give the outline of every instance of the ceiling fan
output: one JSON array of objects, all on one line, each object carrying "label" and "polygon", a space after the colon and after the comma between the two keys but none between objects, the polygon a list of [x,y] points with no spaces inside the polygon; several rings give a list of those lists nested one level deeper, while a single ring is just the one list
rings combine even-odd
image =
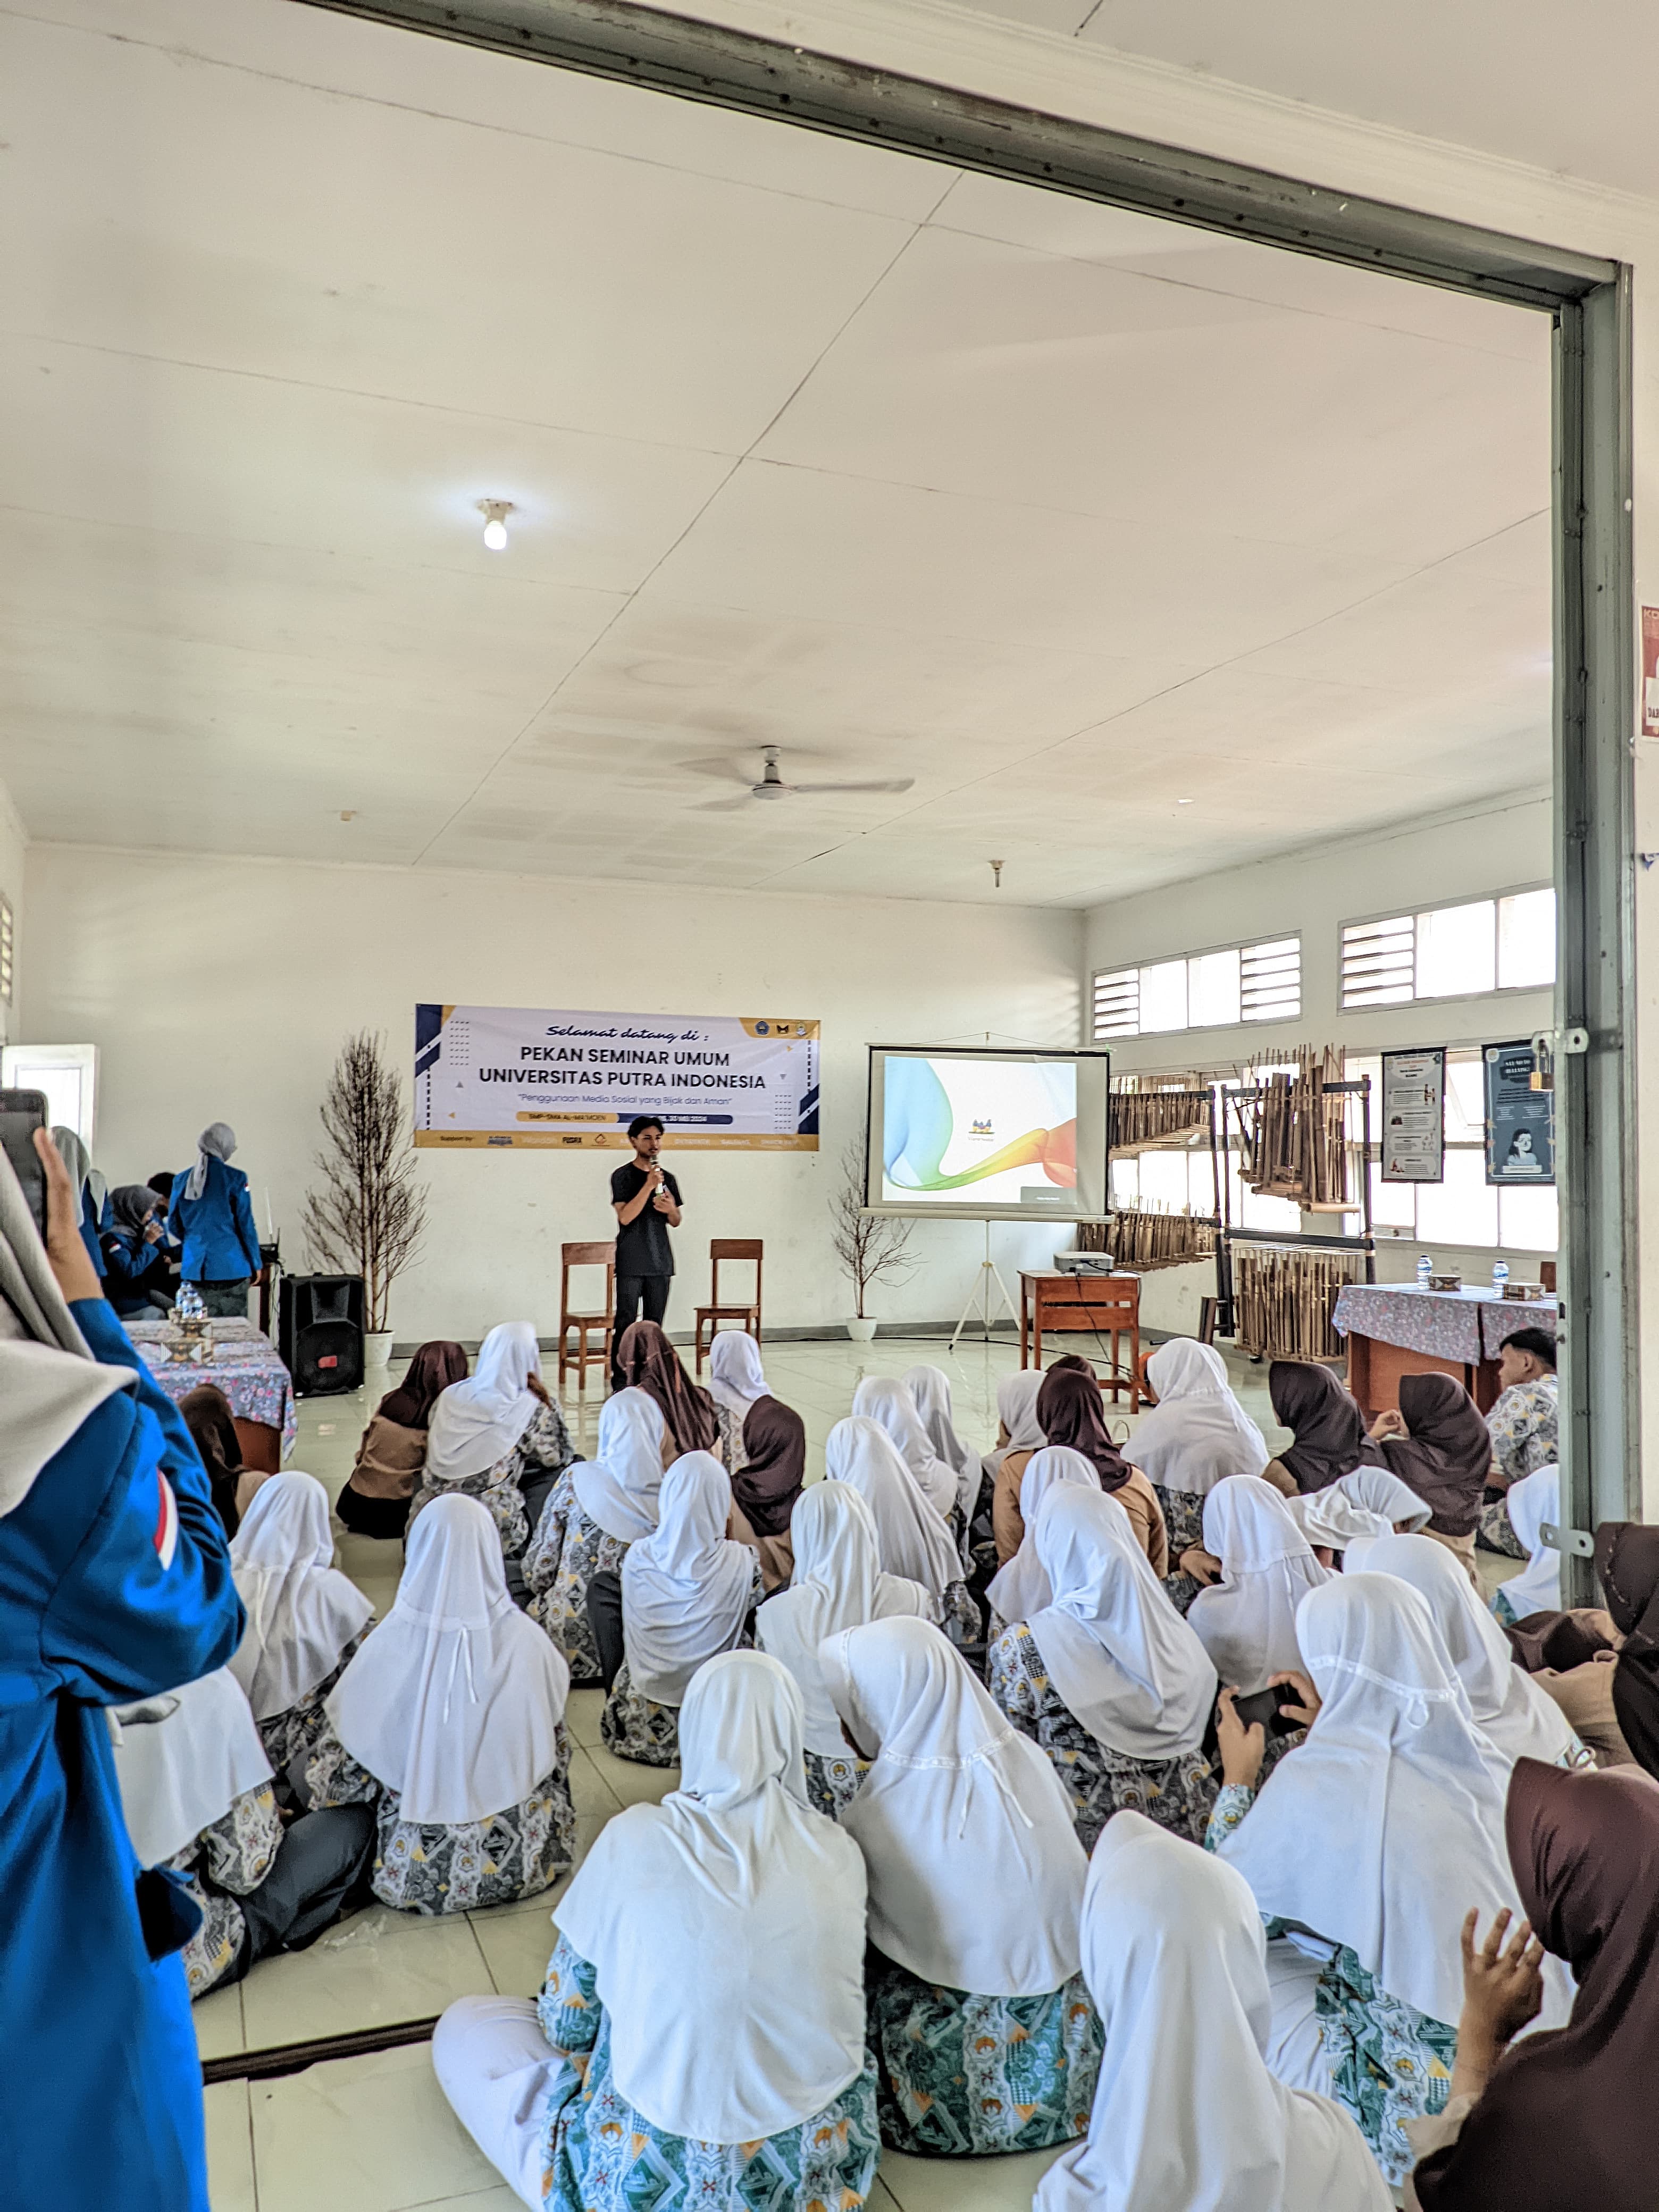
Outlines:
[{"label": "ceiling fan", "polygon": [[792,783],[783,781],[778,765],[780,748],[774,744],[762,746],[763,767],[761,781],[749,784],[747,789],[735,797],[705,803],[696,811],[731,811],[748,805],[752,801],[773,801],[795,796],[836,793],[901,793],[912,788],[915,779],[910,777],[869,781]]}]

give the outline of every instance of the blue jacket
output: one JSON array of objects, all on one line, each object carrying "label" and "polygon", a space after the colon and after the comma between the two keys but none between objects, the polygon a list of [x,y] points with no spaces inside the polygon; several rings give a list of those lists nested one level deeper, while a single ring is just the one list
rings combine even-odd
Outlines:
[{"label": "blue jacket", "polygon": [[25,1501],[0,1523],[0,2021],[8,2063],[0,2069],[0,2204],[81,2212],[208,2212],[200,2072],[181,1958],[149,1956],[135,1895],[137,1866],[125,1828],[104,1707],[161,1692],[227,1663],[244,1622],[206,1475],[177,1411],[151,1383],[108,1304],[100,1299],[71,1309],[98,1359],[136,1370],[140,1385],[109,1397],[40,1473]]},{"label": "blue jacket", "polygon": [[146,1241],[142,1233],[125,1227],[106,1227],[100,1241],[106,1264],[106,1294],[118,1314],[125,1317],[149,1311],[144,1291],[150,1287],[161,1288],[165,1279],[165,1243]]},{"label": "blue jacket", "polygon": [[107,1270],[100,1243],[100,1226],[89,1186],[83,1186],[82,1196],[82,1212],[81,1232],[83,1243],[100,1279],[106,1276]]},{"label": "blue jacket", "polygon": [[244,1171],[210,1157],[202,1197],[192,1200],[186,1194],[189,1169],[175,1177],[168,1216],[168,1231],[182,1243],[181,1278],[187,1282],[235,1281],[258,1275],[261,1265],[259,1243]]}]

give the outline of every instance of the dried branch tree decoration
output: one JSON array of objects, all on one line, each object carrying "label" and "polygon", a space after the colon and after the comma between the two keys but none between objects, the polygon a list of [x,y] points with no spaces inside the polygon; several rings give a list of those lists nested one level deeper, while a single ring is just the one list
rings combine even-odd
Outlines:
[{"label": "dried branch tree decoration", "polygon": [[856,1318],[866,1319],[865,1301],[869,1289],[878,1281],[901,1279],[916,1263],[908,1252],[913,1222],[896,1217],[866,1212],[867,1163],[864,1142],[855,1138],[845,1146],[842,1158],[842,1182],[830,1200],[832,1247],[854,1285]]},{"label": "dried branch tree decoration", "polygon": [[319,1111],[326,1143],[314,1157],[324,1182],[307,1194],[301,1219],[309,1245],[322,1266],[363,1277],[369,1333],[385,1330],[392,1285],[416,1256],[426,1227],[426,1194],[414,1181],[414,1161],[405,1121],[400,1075],[387,1058],[382,1036],[364,1030],[349,1039],[339,1054]]}]

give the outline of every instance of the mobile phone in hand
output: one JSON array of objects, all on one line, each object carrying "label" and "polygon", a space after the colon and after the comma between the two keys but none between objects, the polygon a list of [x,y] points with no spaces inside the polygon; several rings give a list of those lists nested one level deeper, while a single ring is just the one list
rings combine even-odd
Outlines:
[{"label": "mobile phone in hand", "polygon": [[1272,1685],[1256,1692],[1235,1698],[1235,1709],[1242,1723],[1247,1728],[1258,1724],[1272,1734],[1284,1736],[1296,1733],[1304,1723],[1288,1716],[1283,1709],[1284,1704],[1298,1704],[1297,1693],[1292,1685]]},{"label": "mobile phone in hand", "polygon": [[37,1090],[0,1090],[0,1144],[21,1186],[26,1204],[44,1243],[46,1233],[46,1180],[45,1166],[34,1147],[33,1132],[47,1125],[48,1103],[46,1094]]}]

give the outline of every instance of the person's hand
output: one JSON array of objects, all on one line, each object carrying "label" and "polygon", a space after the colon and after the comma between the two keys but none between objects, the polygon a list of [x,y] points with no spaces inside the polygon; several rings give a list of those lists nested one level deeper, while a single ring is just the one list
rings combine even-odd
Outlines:
[{"label": "person's hand", "polygon": [[1378,1415],[1368,1431],[1369,1436],[1372,1441],[1381,1441],[1386,1438],[1403,1438],[1408,1437],[1409,1432],[1403,1417],[1397,1409],[1387,1409]]},{"label": "person's hand", "polygon": [[1286,1686],[1295,1689],[1300,1701],[1297,1705],[1281,1704],[1279,1710],[1304,1727],[1311,1727],[1322,1707],[1322,1701],[1310,1678],[1300,1670],[1284,1670],[1271,1675],[1269,1686]]},{"label": "person's hand", "polygon": [[164,1233],[159,1222],[153,1217],[145,1222],[143,1233],[144,1242],[152,1245],[160,1242]]},{"label": "person's hand", "polygon": [[1218,1706],[1218,1735],[1224,1784],[1255,1788],[1265,1758],[1266,1734],[1261,1723],[1245,1726],[1236,1710],[1236,1687],[1226,1687],[1220,1691]]},{"label": "person's hand", "polygon": [[1530,1923],[1523,1918],[1505,1946],[1504,1938],[1513,1915],[1504,1908],[1495,1917],[1483,1942],[1476,1947],[1477,1909],[1468,1913],[1461,1933],[1464,1984],[1464,2004],[1459,2037],[1471,2036],[1477,2047],[1499,2051],[1540,2014],[1543,2002],[1542,1945],[1533,1936]]},{"label": "person's hand", "polygon": [[48,1131],[43,1127],[34,1130],[33,1143],[45,1169],[47,1190],[47,1225],[46,1247],[51,1267],[65,1300],[70,1302],[102,1298],[102,1287],[82,1237],[80,1199]]},{"label": "person's hand", "polygon": [[659,1188],[653,1196],[652,1204],[654,1210],[663,1214],[672,1213],[673,1210],[673,1201],[671,1195],[664,1189]]},{"label": "person's hand", "polygon": [[647,1179],[645,1187],[647,1191],[655,1193],[662,1185],[664,1171],[657,1163],[652,1162],[646,1170]]},{"label": "person's hand", "polygon": [[1203,1585],[1208,1586],[1218,1579],[1222,1571],[1222,1561],[1200,1545],[1194,1545],[1188,1547],[1180,1556],[1178,1562],[1179,1570]]}]

